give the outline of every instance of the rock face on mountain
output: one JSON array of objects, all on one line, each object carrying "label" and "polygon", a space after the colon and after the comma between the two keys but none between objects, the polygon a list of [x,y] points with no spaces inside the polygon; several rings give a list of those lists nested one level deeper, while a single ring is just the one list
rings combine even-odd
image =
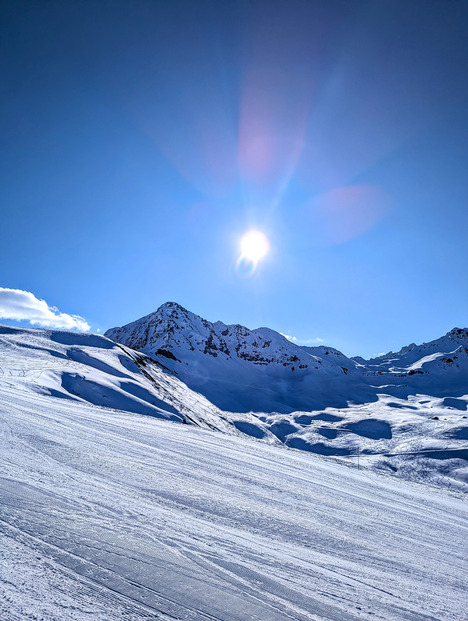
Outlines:
[{"label": "rock face on mountain", "polygon": [[[220,321],[212,323],[185,309],[177,303],[169,302],[164,304],[155,312],[125,326],[108,330],[105,336],[132,348],[171,359],[178,358],[185,359],[192,352],[226,360],[246,361],[256,366],[278,365],[291,371],[313,369],[319,370],[321,365],[329,370],[340,371],[345,374],[357,367],[356,362],[348,358],[333,348],[320,347],[314,348],[296,346],[279,333],[267,328],[260,328],[252,330],[240,325],[226,325]],[[323,359],[325,355],[332,354],[329,360]],[[340,366],[347,364],[349,368],[345,370]]]},{"label": "rock face on mountain", "polygon": [[104,336],[131,348],[142,351],[175,374],[191,388],[200,392],[221,409],[233,411],[289,412],[330,407],[345,407],[350,403],[362,403],[377,400],[380,393],[403,397],[418,393],[446,396],[468,391],[468,330],[456,328],[440,339],[417,346],[413,343],[396,353],[392,352],[370,360],[359,358],[350,359],[332,347],[302,347],[292,343],[278,333],[268,328],[249,329],[239,325],[226,325],[220,321],[212,323],[185,309],[177,303],[168,302],[149,315],[124,326],[108,330]]}]

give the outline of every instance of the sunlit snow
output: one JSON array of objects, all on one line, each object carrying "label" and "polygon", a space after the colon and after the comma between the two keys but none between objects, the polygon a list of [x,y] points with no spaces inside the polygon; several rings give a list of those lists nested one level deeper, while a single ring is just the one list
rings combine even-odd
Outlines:
[{"label": "sunlit snow", "polygon": [[[219,619],[229,621],[298,619],[461,619],[467,607],[466,550],[468,508],[462,498],[435,487],[361,469],[351,460],[338,460],[282,446],[271,424],[252,415],[222,412],[167,371],[136,351],[120,347],[101,336],[3,327],[0,336],[0,430],[2,441],[0,485],[1,509],[0,619]],[[349,437],[369,437],[370,411],[362,411],[359,420],[356,413],[348,419]],[[332,428],[338,422],[330,409],[315,420],[318,426]],[[242,434],[242,426],[255,425],[266,432],[261,441]],[[405,415],[398,400],[385,403],[403,427]],[[296,414],[295,425],[314,425],[313,412]],[[421,404],[414,400],[415,416],[420,416]],[[438,406],[447,413],[453,401]],[[374,427],[384,437],[387,427]]]}]

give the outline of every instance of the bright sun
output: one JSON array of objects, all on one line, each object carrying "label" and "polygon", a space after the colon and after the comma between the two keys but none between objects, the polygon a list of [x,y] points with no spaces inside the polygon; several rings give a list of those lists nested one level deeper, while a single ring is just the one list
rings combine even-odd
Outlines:
[{"label": "bright sun", "polygon": [[244,235],[241,239],[241,256],[254,263],[258,263],[269,251],[269,243],[267,238],[261,231],[251,230]]}]

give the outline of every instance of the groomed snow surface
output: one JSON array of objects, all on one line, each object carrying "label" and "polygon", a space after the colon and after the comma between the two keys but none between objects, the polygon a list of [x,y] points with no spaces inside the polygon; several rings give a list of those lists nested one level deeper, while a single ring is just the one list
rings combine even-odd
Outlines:
[{"label": "groomed snow surface", "polygon": [[425,486],[341,465],[322,457],[250,439],[149,417],[23,391],[10,380],[2,382],[0,408],[2,456],[0,478],[1,513],[0,616],[1,620],[221,619],[229,621],[296,619],[418,619],[466,620],[468,508],[464,500]]}]

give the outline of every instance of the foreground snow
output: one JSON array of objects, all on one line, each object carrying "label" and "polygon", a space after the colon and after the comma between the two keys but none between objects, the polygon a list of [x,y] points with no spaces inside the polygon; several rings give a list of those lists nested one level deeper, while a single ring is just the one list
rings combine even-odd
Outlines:
[{"label": "foreground snow", "polygon": [[114,411],[88,404],[19,390],[12,380],[0,382],[0,425],[2,456],[0,464],[1,546],[3,561],[0,565],[0,619],[18,619],[223,619],[227,621],[298,619],[432,619],[459,620],[465,618],[467,605],[467,565],[468,509],[464,500],[430,488],[351,468],[311,454],[136,414]]}]

